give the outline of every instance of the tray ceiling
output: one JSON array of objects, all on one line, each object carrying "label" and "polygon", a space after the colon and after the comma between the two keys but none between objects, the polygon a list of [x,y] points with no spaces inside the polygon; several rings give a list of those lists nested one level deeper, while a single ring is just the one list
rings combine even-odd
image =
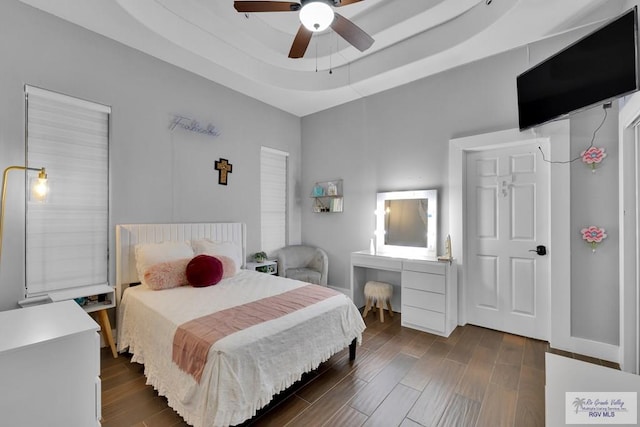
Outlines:
[{"label": "tray ceiling", "polygon": [[314,35],[303,59],[288,59],[287,54],[300,23],[296,12],[242,14],[235,11],[232,0],[20,0],[30,5],[298,116],[303,116],[410,82],[444,70],[512,49],[586,23],[585,19],[607,0],[367,0],[339,8],[339,13],[355,23],[375,39],[373,46],[365,52],[359,52],[330,30]]}]

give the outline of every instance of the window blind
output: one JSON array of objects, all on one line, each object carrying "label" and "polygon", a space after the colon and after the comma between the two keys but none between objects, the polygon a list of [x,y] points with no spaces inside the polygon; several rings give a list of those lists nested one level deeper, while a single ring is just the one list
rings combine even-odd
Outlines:
[{"label": "window blind", "polygon": [[46,203],[27,200],[26,213],[26,296],[34,296],[62,289],[108,283],[108,258],[109,154],[108,148],[110,107],[33,87],[26,85],[27,163],[29,167],[46,167],[50,190]]},{"label": "window blind", "polygon": [[287,163],[288,153],[262,146],[261,153],[260,187],[261,195],[261,250],[269,253],[286,245],[287,239]]}]

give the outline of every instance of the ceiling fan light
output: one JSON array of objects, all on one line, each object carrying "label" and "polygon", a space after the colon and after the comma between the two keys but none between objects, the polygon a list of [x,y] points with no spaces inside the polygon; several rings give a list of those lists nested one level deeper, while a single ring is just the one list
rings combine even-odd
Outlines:
[{"label": "ceiling fan light", "polygon": [[305,4],[300,11],[299,15],[301,23],[310,31],[315,32],[325,31],[334,20],[334,11],[328,4],[322,1],[313,1]]}]

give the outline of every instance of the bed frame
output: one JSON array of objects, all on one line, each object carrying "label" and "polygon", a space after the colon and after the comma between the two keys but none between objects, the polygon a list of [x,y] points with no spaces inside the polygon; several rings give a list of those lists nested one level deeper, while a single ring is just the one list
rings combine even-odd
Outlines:
[{"label": "bed frame", "polygon": [[[159,243],[167,241],[182,241],[195,240],[207,238],[216,241],[240,244],[242,248],[242,260],[246,261],[246,224],[235,223],[183,223],[161,224],[132,224],[116,225],[116,297],[118,306],[125,290],[131,284],[140,282],[136,268],[135,251],[135,244],[152,243]],[[356,339],[349,346],[349,359],[353,361],[356,357]]]},{"label": "bed frame", "polygon": [[185,241],[203,239],[207,238],[216,241],[240,244],[242,248],[242,259],[246,261],[246,224],[233,222],[235,223],[183,223],[161,224],[134,224],[116,225],[116,297],[118,306],[123,293],[130,284],[141,282],[136,271],[135,244],[154,243],[159,243],[167,241]]}]

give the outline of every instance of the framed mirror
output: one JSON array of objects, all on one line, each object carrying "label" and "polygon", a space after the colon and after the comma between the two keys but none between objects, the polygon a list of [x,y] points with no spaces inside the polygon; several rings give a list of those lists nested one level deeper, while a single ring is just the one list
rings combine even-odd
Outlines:
[{"label": "framed mirror", "polygon": [[377,194],[376,223],[376,249],[379,254],[392,254],[396,253],[400,256],[430,256],[435,257],[437,252],[437,190],[419,190],[415,191],[382,192]]}]

